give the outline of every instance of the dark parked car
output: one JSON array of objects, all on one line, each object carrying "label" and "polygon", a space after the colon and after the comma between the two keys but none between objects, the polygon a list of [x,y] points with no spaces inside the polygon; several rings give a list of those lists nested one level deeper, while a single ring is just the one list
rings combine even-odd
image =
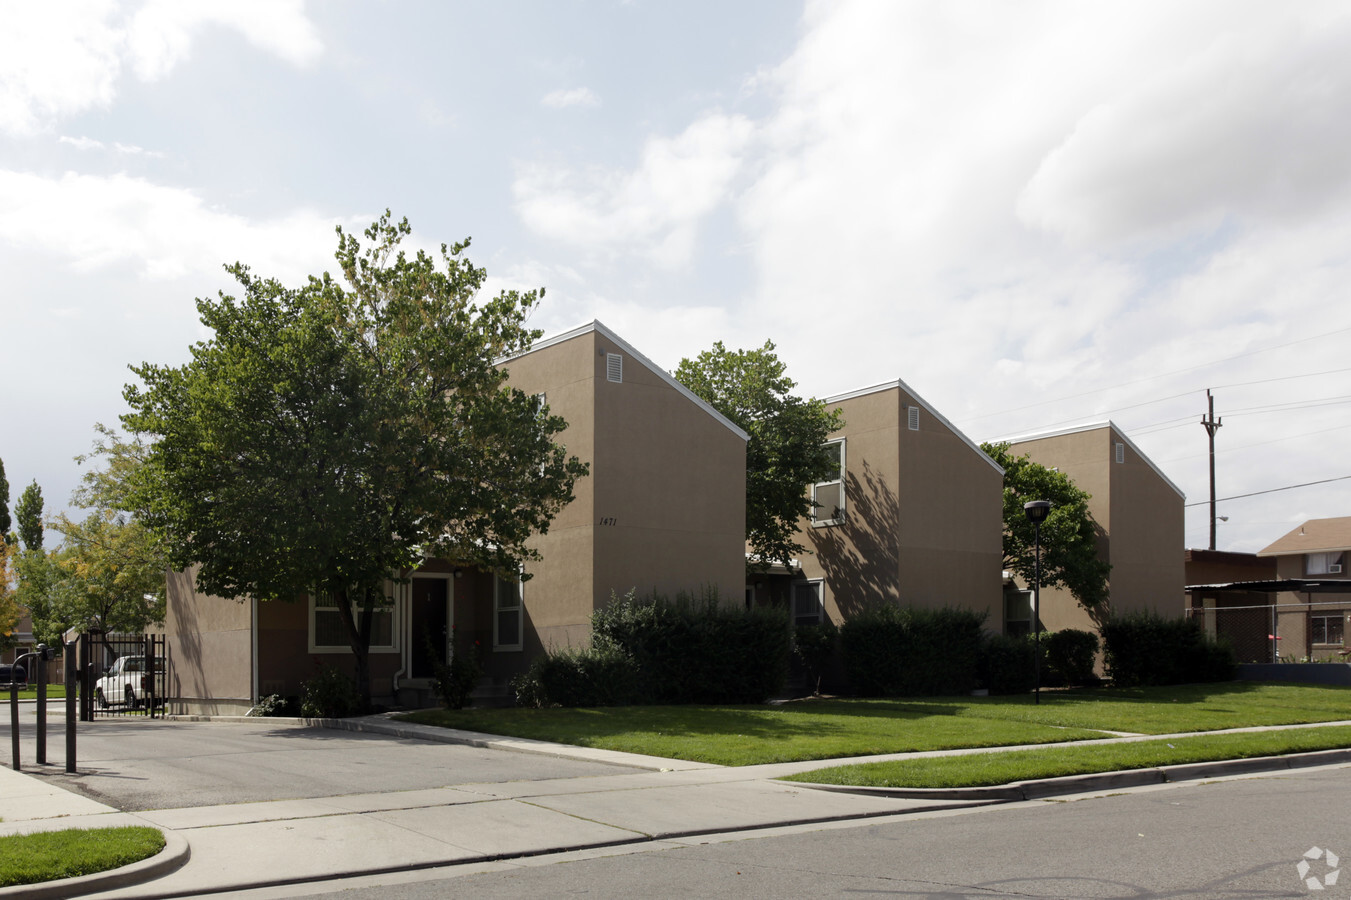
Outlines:
[{"label": "dark parked car", "polygon": [[21,685],[27,685],[27,673],[25,667],[21,665],[0,664],[0,686],[6,686],[12,683],[17,683]]}]

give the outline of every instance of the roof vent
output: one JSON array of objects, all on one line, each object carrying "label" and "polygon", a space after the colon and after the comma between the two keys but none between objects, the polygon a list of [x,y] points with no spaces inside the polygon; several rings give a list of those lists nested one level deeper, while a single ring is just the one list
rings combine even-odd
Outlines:
[{"label": "roof vent", "polygon": [[622,355],[614,353],[607,353],[607,379],[609,382],[622,383]]}]

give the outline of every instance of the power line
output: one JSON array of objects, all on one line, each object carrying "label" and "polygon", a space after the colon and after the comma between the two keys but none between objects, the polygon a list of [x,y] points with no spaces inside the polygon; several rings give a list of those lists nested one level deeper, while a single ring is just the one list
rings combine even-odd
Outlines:
[{"label": "power line", "polygon": [[[1232,447],[1222,448],[1216,453],[1224,453],[1242,449],[1248,449],[1298,438],[1351,428],[1351,424],[1347,424],[1325,429],[1288,435],[1280,438]],[[1160,464],[1164,463],[1187,460],[1199,457],[1205,454],[1190,454],[1190,455],[1175,457],[1160,461]]]},{"label": "power line", "polygon": [[[1275,350],[1351,331],[1351,326],[1301,339],[1180,369],[1154,375],[1132,381],[1080,393],[970,417],[958,420],[964,424],[1006,413],[1021,411],[1066,400],[1079,398],[1189,372]],[[1214,386],[1213,389],[1242,386],[1316,375],[1350,371],[1350,368],[1306,375],[1288,376],[1260,381]]]},{"label": "power line", "polygon": [[[1221,502],[1272,493],[1344,480],[1351,479],[1351,475],[1347,475],[1305,483],[1236,495],[1224,498],[1218,498],[1216,502]],[[1185,504],[1186,507],[1191,507],[1209,505],[1210,500]]]}]

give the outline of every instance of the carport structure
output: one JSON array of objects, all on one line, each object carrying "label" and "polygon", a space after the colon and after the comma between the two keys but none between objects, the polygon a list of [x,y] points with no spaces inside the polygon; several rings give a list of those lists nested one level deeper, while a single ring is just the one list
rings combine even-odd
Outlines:
[{"label": "carport structure", "polygon": [[1344,580],[1327,579],[1286,578],[1193,585],[1185,587],[1189,599],[1188,615],[1199,620],[1208,634],[1229,639],[1241,663],[1274,663],[1283,660],[1324,659],[1338,662],[1346,658],[1345,636],[1348,612],[1351,607],[1351,584]]}]

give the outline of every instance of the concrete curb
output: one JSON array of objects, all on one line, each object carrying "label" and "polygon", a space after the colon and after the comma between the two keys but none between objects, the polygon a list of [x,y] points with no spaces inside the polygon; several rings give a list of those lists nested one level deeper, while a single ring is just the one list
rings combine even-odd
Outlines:
[{"label": "concrete curb", "polygon": [[1209,778],[1339,764],[1351,762],[1351,749],[1337,749],[1275,756],[1247,758],[1025,781],[993,786],[937,789],[869,787],[799,782],[788,782],[802,787],[832,792],[913,799],[1009,802],[1158,784],[1200,780]]},{"label": "concrete curb", "polygon": [[186,864],[190,856],[189,843],[176,832],[160,829],[165,838],[165,847],[159,854],[123,867],[88,875],[33,884],[19,885],[0,888],[0,898],[23,898],[27,900],[55,900],[135,886],[166,876]]}]

